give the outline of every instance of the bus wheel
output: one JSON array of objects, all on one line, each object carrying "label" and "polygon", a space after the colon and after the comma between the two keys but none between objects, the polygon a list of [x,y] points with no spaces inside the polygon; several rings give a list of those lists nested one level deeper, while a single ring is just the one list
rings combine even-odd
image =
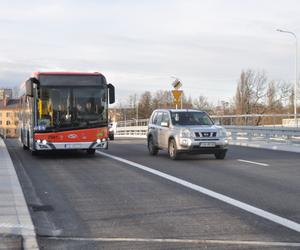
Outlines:
[{"label": "bus wheel", "polygon": [[92,155],[96,154],[95,153],[95,149],[88,149],[87,152],[87,154]]}]

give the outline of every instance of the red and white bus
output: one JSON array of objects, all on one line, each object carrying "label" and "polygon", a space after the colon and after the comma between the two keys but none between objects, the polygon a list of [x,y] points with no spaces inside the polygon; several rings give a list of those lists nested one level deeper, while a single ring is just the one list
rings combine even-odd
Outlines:
[{"label": "red and white bus", "polygon": [[35,72],[22,86],[23,92],[21,97],[20,118],[20,139],[24,149],[30,149],[34,155],[39,151],[50,150],[80,149],[85,150],[90,154],[94,154],[96,149],[108,149],[108,103],[114,103],[115,99],[115,92],[113,84],[107,84],[105,77],[100,73],[56,72]]}]

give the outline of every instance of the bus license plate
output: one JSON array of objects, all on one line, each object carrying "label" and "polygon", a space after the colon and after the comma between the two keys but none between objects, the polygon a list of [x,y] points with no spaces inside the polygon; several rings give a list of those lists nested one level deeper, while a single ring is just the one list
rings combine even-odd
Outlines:
[{"label": "bus license plate", "polygon": [[76,149],[81,148],[81,145],[79,144],[65,144],[65,148],[68,149]]},{"label": "bus license plate", "polygon": [[216,146],[215,142],[202,142],[201,144],[200,142],[200,147],[215,147]]}]

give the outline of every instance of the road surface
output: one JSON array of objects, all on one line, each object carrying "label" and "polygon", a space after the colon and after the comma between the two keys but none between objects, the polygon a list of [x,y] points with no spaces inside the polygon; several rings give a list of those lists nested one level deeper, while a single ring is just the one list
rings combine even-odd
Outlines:
[{"label": "road surface", "polygon": [[[92,156],[82,152],[47,152],[35,157],[23,150],[16,140],[5,140],[18,175],[36,228],[41,249],[256,249],[300,249],[300,232],[298,228],[300,221],[300,154],[294,153],[231,146],[225,160],[216,160],[212,155],[186,156],[177,161],[170,160],[166,152],[161,152],[156,156],[148,155],[145,139],[123,139],[112,141],[108,150],[103,152],[110,155],[97,154]],[[256,214],[246,210],[249,205],[259,210]],[[224,198],[230,198],[242,206],[234,206]],[[213,192],[222,198],[216,199],[206,192]],[[196,190],[191,187],[202,188],[204,193]],[[271,218],[262,216],[265,211]],[[181,182],[189,184],[183,186]]]}]

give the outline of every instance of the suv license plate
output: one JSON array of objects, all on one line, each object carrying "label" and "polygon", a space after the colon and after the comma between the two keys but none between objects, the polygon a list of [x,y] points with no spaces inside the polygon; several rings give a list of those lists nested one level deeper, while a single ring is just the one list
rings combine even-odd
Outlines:
[{"label": "suv license plate", "polygon": [[201,144],[200,142],[200,147],[215,147],[216,146],[215,142],[202,142]]}]

